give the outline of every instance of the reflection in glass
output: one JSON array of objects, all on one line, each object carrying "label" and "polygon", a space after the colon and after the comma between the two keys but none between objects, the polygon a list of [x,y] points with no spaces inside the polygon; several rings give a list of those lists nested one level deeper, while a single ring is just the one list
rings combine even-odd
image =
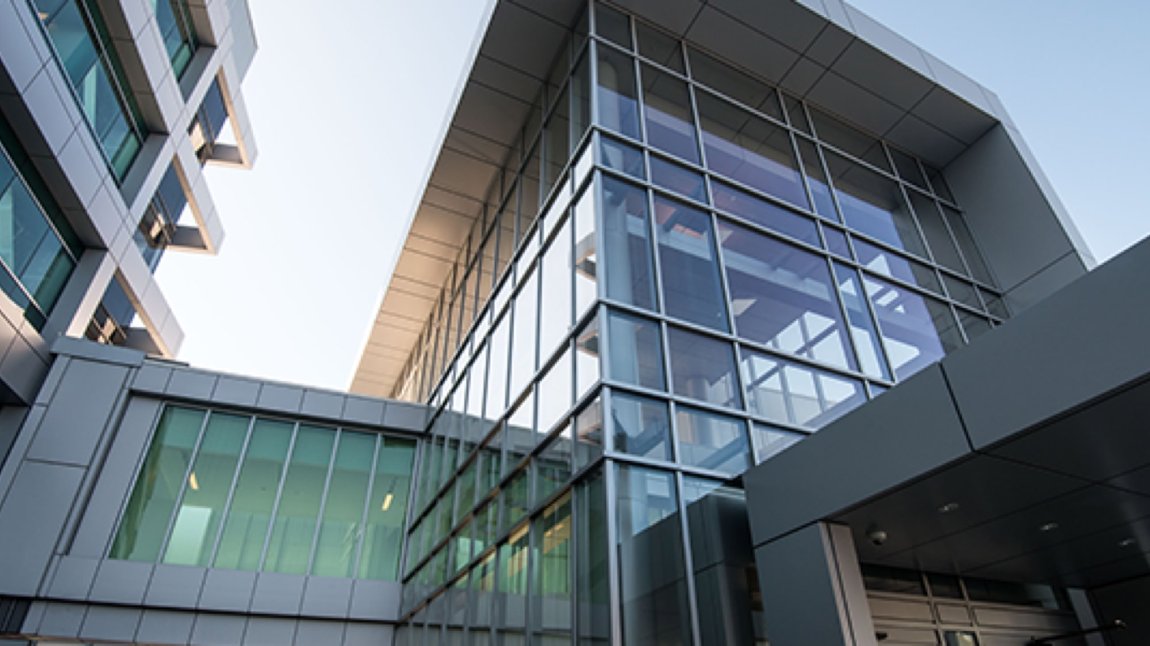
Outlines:
[{"label": "reflection in glass", "polygon": [[658,186],[692,199],[703,202],[707,202],[705,182],[702,175],[652,154],[651,159],[651,166],[652,182]]},{"label": "reflection in glass", "polygon": [[734,352],[731,343],[672,326],[668,330],[668,354],[671,360],[672,390],[675,394],[723,406],[737,408],[742,406],[735,366]]},{"label": "reflection in glass", "polygon": [[743,349],[742,369],[747,397],[752,411],[767,419],[817,430],[863,403],[866,397],[862,382],[764,354]]},{"label": "reflection in glass", "polygon": [[679,459],[681,463],[736,475],[746,470],[750,462],[750,451],[744,422],[738,419],[680,405],[676,410],[676,436],[678,443]]},{"label": "reflection in glass", "polygon": [[885,348],[897,378],[902,380],[941,358],[945,353],[955,349],[963,343],[949,306],[869,275],[864,275],[865,288],[877,317]]},{"label": "reflection in glass", "polygon": [[814,245],[819,245],[817,226],[813,220],[750,193],[718,181],[712,181],[714,203],[716,208],[783,235]]},{"label": "reflection in glass", "polygon": [[509,379],[509,398],[516,398],[534,375],[536,368],[537,311],[538,297],[538,271],[532,270],[526,278],[521,282],[523,286],[515,296],[512,340],[511,365]]},{"label": "reflection in glass", "polygon": [[890,376],[873,319],[862,292],[860,281],[856,270],[836,261],[833,265],[840,298],[845,309],[861,370],[868,375],[890,380]]},{"label": "reflection in glass", "polygon": [[688,46],[689,58],[691,65],[691,74],[694,80],[716,90],[722,95],[729,97],[749,107],[760,111],[779,121],[784,121],[778,102],[777,93],[773,88],[729,65],[693,47]]},{"label": "reflection in glass", "polygon": [[834,154],[827,154],[828,166],[845,223],[852,229],[877,239],[899,249],[921,256],[925,256],[925,249],[899,184],[861,165]]},{"label": "reflection in glass", "polygon": [[575,416],[575,461],[574,468],[577,470],[589,464],[600,456],[603,450],[603,420],[601,398],[597,396]]},{"label": "reflection in glass", "polygon": [[595,186],[590,186],[578,197],[574,207],[572,217],[575,245],[572,266],[574,277],[574,298],[575,302],[574,317],[577,322],[585,312],[597,300],[598,268],[598,260],[596,236],[595,207]]},{"label": "reflection in glass", "polygon": [[567,483],[572,473],[572,462],[573,446],[571,425],[569,422],[556,432],[543,448],[535,459],[536,472],[536,501],[543,501],[560,488]]},{"label": "reflection in glass", "polygon": [[536,426],[539,433],[543,434],[549,432],[555,424],[565,415],[572,405],[572,389],[573,385],[571,352],[569,348],[554,363],[540,380],[537,390],[538,409]]},{"label": "reflection in glass", "polygon": [[638,44],[638,51],[640,55],[657,63],[680,73],[685,73],[683,61],[678,40],[646,25],[645,23],[636,22],[636,32]]},{"label": "reflection in glass", "polygon": [[711,216],[703,211],[660,197],[655,198],[656,239],[658,246],[664,310],[668,315],[722,331],[728,331],[725,304],[713,242]]},{"label": "reflection in glass", "polygon": [[526,624],[526,605],[528,589],[528,570],[530,553],[528,524],[523,524],[512,533],[507,542],[499,548],[499,566],[498,589],[501,602],[498,631],[506,643],[508,637],[520,639]]},{"label": "reflection in glass", "polygon": [[801,160],[813,201],[814,211],[825,218],[832,220],[839,220],[824,170],[815,145],[803,137],[796,137]]},{"label": "reflection in glass", "polygon": [[572,588],[572,510],[571,495],[570,491],[544,511],[532,524],[535,548],[535,560],[532,579],[532,610],[531,615],[534,632],[558,638],[566,636],[566,643],[570,643],[570,636],[573,625],[571,600]]},{"label": "reflection in glass", "polygon": [[619,568],[620,608],[624,642],[630,644],[690,644],[690,611],[688,606],[682,537],[674,479],[672,473],[622,465],[616,465],[617,509],[617,544]]},{"label": "reflection in glass", "polygon": [[662,390],[664,386],[662,355],[658,324],[650,320],[610,310],[607,321],[608,337],[610,344],[608,374],[610,378],[632,384],[657,390]]},{"label": "reflection in glass", "polygon": [[697,96],[708,168],[718,173],[804,209],[810,208],[797,165],[790,135],[787,130],[707,93],[701,91]]},{"label": "reflection in glass", "polygon": [[601,203],[605,250],[603,278],[606,284],[606,297],[646,309],[655,309],[654,288],[649,233],[647,191],[607,176],[602,178],[602,192]]},{"label": "reflection in glass", "polygon": [[610,642],[610,602],[609,595],[610,579],[608,571],[607,504],[602,471],[596,470],[578,486],[575,515],[575,529],[577,533],[575,570],[576,590],[576,630],[577,642],[580,646],[605,645]]},{"label": "reflection in glass", "polygon": [[882,145],[878,139],[851,126],[811,106],[810,111],[818,138],[847,153],[889,172],[891,169]]},{"label": "reflection in glass", "polygon": [[362,525],[365,501],[372,471],[372,457],[376,438],[373,434],[343,431],[340,436],[323,510],[311,571],[312,575],[345,577],[352,576],[355,563],[355,546],[363,529]]},{"label": "reflection in glass", "polygon": [[937,263],[958,273],[963,274],[967,273],[954,240],[950,234],[935,201],[914,191],[907,191],[919,223],[930,247],[934,259]]},{"label": "reflection in glass", "polygon": [[595,3],[595,33],[600,36],[625,48],[630,49],[631,43],[630,21],[628,16],[601,3]]},{"label": "reflection in glass", "polygon": [[976,243],[970,231],[962,214],[951,208],[943,205],[942,209],[946,220],[957,241],[972,277],[989,285],[996,285],[979,251]]},{"label": "reflection in glass", "polygon": [[802,439],[804,435],[800,433],[780,429],[758,423],[752,423],[752,435],[755,447],[755,464],[766,460]]},{"label": "reflection in glass", "polygon": [[569,332],[572,324],[572,282],[571,219],[565,219],[557,234],[544,252],[540,270],[540,279],[541,283],[540,300],[539,347],[542,360],[546,360]]},{"label": "reflection in glass", "polygon": [[660,460],[671,460],[670,422],[666,403],[658,400],[617,392],[613,392],[611,398],[611,420],[613,447],[615,451]]},{"label": "reflection in glass", "polygon": [[641,138],[639,127],[638,104],[634,64],[631,58],[608,47],[600,46],[596,48],[598,55],[597,77],[598,115],[598,124],[605,128],[622,134],[637,140]]},{"label": "reflection in glass", "polygon": [[740,336],[780,351],[806,357],[847,369],[856,369],[828,265],[824,258],[758,233],[719,220],[719,236],[722,241],[724,265],[738,332]]},{"label": "reflection in glass", "polygon": [[646,178],[643,154],[639,149],[606,136],[600,136],[600,162],[603,166],[619,171],[632,177],[641,180]]},{"label": "reflection in glass", "polygon": [[699,163],[699,156],[688,88],[685,82],[648,65],[642,65],[643,91],[643,112],[648,144],[652,147],[691,162]]}]

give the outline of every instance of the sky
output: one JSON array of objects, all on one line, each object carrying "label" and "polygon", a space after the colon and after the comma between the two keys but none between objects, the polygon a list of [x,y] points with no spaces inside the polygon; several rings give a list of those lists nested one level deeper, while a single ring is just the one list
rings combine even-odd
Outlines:
[{"label": "sky", "polygon": [[[167,253],[156,275],[187,337],[177,358],[203,368],[338,390],[349,386],[429,168],[477,37],[485,0],[345,0],[335,5],[307,0],[249,0],[260,48],[242,88],[259,153],[251,171],[208,166],[209,186],[227,234],[219,256]],[[1099,263],[1150,234],[1150,211],[1139,189],[1150,177],[1150,127],[1146,123],[1150,98],[1150,40],[1141,33],[1150,22],[1150,3],[1143,0],[857,0],[851,3],[998,94]]]}]

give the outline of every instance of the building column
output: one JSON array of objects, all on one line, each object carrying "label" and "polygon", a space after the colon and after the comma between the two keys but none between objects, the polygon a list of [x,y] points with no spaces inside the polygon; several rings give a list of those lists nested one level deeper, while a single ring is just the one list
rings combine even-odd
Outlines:
[{"label": "building column", "polygon": [[855,549],[849,528],[843,525],[819,522],[755,547],[755,558],[763,599],[767,636],[772,646],[800,646],[814,644],[829,646],[860,646],[877,644],[876,637]]}]

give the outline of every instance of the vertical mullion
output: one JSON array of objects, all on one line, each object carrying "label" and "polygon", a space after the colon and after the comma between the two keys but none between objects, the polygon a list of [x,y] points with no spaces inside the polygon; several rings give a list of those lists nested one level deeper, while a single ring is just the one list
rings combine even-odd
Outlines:
[{"label": "vertical mullion", "polygon": [[[202,442],[212,415],[213,411],[205,409],[205,414],[191,452],[188,464],[184,471],[182,480],[160,544],[160,550],[156,557],[156,562],[162,562],[169,541],[185,495],[190,476],[194,471]],[[155,431],[153,431],[152,443],[149,443],[148,448],[144,454],[144,460],[141,465],[141,469],[146,465],[148,453],[152,445],[156,440]],[[164,420],[162,411],[159,420]]]},{"label": "vertical mullion", "polygon": [[249,419],[248,427],[240,453],[237,458],[237,462],[224,507],[221,513],[221,521],[216,531],[216,536],[213,542],[210,557],[207,561],[207,567],[213,567],[218,554],[219,544],[228,523],[228,518],[238,482],[245,465],[247,453],[254,430],[254,426],[257,418],[252,415]]},{"label": "vertical mullion", "polygon": [[611,644],[623,644],[622,617],[622,596],[620,586],[620,569],[619,556],[617,548],[618,530],[617,504],[615,474],[615,461],[608,459],[603,461],[604,492],[605,496],[606,515],[608,566],[608,580]]},{"label": "vertical mullion", "polygon": [[338,454],[342,431],[337,430],[329,459],[328,470],[326,476],[320,506],[316,518],[316,526],[313,531],[312,543],[309,550],[309,554],[305,576],[310,574],[313,566],[318,545],[318,540],[323,523],[323,519],[327,501],[332,475],[334,471],[336,458]]},{"label": "vertical mullion", "polygon": [[677,504],[679,516],[679,530],[681,534],[684,556],[684,560],[682,564],[685,568],[684,577],[687,585],[688,599],[688,608],[693,644],[702,644],[700,623],[697,610],[696,593],[693,560],[690,547],[691,547],[689,527],[687,520],[686,505],[683,493],[683,472],[675,471],[674,476],[674,486],[677,496]]},{"label": "vertical mullion", "polygon": [[296,422],[293,426],[292,433],[277,487],[272,509],[269,518],[269,523],[256,570],[263,571],[267,553],[269,549],[272,535],[274,534],[275,524],[285,484],[299,432],[300,423]]}]

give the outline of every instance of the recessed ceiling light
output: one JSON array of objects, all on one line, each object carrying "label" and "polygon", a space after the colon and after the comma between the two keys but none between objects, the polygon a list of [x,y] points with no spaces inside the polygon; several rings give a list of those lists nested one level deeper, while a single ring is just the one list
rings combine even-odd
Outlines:
[{"label": "recessed ceiling light", "polygon": [[950,513],[957,510],[959,508],[959,504],[956,502],[948,502],[938,508],[939,513],[944,513],[942,514]]},{"label": "recessed ceiling light", "polygon": [[1118,546],[1123,548],[1132,546],[1136,544],[1136,539],[1128,537],[1118,542]]},{"label": "recessed ceiling light", "polygon": [[1059,528],[1059,524],[1056,522],[1048,522],[1039,526],[1038,530],[1042,532],[1048,532]]}]

